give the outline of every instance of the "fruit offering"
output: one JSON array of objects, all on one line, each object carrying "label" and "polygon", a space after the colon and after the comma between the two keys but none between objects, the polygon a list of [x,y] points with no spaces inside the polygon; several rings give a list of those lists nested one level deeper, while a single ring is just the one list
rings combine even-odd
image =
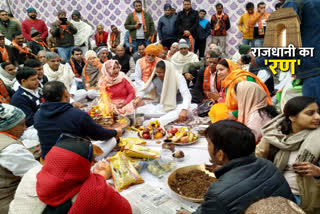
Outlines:
[{"label": "fruit offering", "polygon": [[153,122],[149,122],[151,123],[146,127],[140,127],[138,130],[138,136],[144,139],[151,139],[151,140],[155,139],[159,139],[165,136],[166,134],[165,130],[161,127],[160,128],[160,123],[157,121]]},{"label": "fruit offering", "polygon": [[167,131],[167,138],[168,140],[172,140],[173,143],[184,144],[192,143],[196,141],[198,139],[198,135],[191,132],[189,128],[183,127],[181,128],[172,128]]}]

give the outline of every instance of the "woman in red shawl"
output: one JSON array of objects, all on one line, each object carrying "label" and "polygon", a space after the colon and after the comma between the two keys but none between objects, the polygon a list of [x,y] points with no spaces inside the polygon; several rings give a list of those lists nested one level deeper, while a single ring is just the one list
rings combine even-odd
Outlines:
[{"label": "woman in red shawl", "polygon": [[132,214],[131,206],[127,200],[106,183],[106,179],[102,175],[90,172],[93,158],[93,147],[91,143],[83,139],[63,136],[59,142],[50,150],[46,157],[45,164],[43,167],[36,167],[30,170],[23,178],[17,189],[15,197],[10,206],[10,213],[31,213],[35,214],[46,213],[57,213],[80,214],[95,213],[104,214],[111,213]]},{"label": "woman in red shawl", "polygon": [[111,98],[113,105],[113,111],[120,115],[124,115],[132,113],[138,104],[139,100],[135,98],[136,90],[134,85],[125,73],[121,72],[121,66],[117,60],[109,60],[103,64],[101,71],[101,75],[100,79],[98,83],[100,90],[104,90]]}]

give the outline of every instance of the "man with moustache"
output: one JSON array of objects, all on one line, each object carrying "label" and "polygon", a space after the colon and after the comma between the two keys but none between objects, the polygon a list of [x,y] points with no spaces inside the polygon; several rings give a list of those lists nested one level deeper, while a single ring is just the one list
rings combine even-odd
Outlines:
[{"label": "man with moustache", "polygon": [[29,18],[26,19],[22,22],[21,27],[23,35],[27,40],[28,42],[31,41],[31,31],[32,27],[41,34],[42,41],[46,42],[46,40],[48,36],[48,30],[47,26],[43,20],[39,19],[37,19],[37,11],[33,8],[28,8],[27,10],[27,14]]}]

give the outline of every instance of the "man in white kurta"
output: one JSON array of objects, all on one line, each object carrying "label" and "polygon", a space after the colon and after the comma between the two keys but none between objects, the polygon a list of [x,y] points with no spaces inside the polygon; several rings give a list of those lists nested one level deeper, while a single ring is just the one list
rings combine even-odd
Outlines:
[{"label": "man in white kurta", "polygon": [[183,121],[187,119],[188,114],[188,110],[191,105],[191,95],[185,80],[182,75],[176,72],[175,71],[172,64],[170,62],[162,60],[163,61],[158,62],[155,69],[146,85],[137,93],[137,97],[143,98],[146,94],[153,90],[155,90],[158,96],[158,106],[151,104],[141,107],[142,112],[144,108],[152,108],[158,109],[160,108],[164,115],[158,119],[160,123],[164,125],[176,120]]}]

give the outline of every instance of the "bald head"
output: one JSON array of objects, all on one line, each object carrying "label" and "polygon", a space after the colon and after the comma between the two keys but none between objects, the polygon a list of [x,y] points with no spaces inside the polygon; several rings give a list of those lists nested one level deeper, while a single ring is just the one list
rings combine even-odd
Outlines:
[{"label": "bald head", "polygon": [[116,53],[119,57],[123,57],[125,54],[125,50],[124,46],[120,45],[119,44],[116,48]]}]

